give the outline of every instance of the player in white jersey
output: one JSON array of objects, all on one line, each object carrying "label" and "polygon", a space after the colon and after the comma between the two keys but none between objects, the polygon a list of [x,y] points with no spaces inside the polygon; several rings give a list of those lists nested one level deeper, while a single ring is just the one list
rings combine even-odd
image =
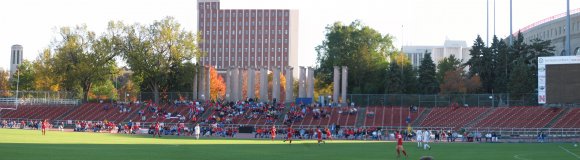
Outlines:
[{"label": "player in white jersey", "polygon": [[423,133],[421,129],[420,128],[418,131],[417,129],[416,135],[416,139],[418,146],[419,149],[422,145],[423,135]]},{"label": "player in white jersey", "polygon": [[425,151],[428,147],[429,151],[431,148],[428,144],[429,140],[430,142],[431,131],[427,130],[423,131],[423,148]]},{"label": "player in white jersey", "polygon": [[196,139],[199,139],[200,133],[200,128],[199,124],[196,124],[196,126],[194,128],[195,135]]}]

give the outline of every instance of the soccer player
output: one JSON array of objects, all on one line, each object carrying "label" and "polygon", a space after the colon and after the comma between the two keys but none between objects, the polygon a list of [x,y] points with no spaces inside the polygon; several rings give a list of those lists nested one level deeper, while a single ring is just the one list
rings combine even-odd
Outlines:
[{"label": "soccer player", "polygon": [[421,129],[419,129],[418,131],[417,129],[416,135],[417,147],[420,148],[422,147],[422,143],[423,139],[421,138],[423,138],[423,134]]},{"label": "soccer player", "polygon": [[396,130],[395,137],[397,140],[397,144],[396,148],[397,154],[397,158],[400,158],[400,152],[402,151],[405,157],[408,157],[405,150],[404,151],[403,144],[403,137],[398,130],[397,132]]},{"label": "soccer player", "polygon": [[275,138],[276,136],[276,129],[275,125],[273,125],[270,131],[271,137],[272,142]]},{"label": "soccer player", "polygon": [[41,127],[42,130],[41,131],[43,136],[44,136],[46,132],[46,128],[48,124],[47,119],[46,119],[42,122]]},{"label": "soccer player", "polygon": [[[430,141],[431,131],[427,130],[426,130],[424,131],[423,132],[423,142],[424,142],[423,146],[424,144],[423,149],[426,150],[427,150],[427,147],[430,151],[431,147],[428,145],[429,139]],[[418,136],[420,136],[419,134]]]},{"label": "soccer player", "polygon": [[159,138],[160,137],[161,137],[160,129],[160,125],[159,122],[156,122],[155,126],[155,130],[153,136],[154,138],[157,134]]},{"label": "soccer player", "polygon": [[292,138],[294,131],[292,127],[292,125],[290,125],[287,130],[287,136],[286,138],[283,142],[289,141],[289,144],[293,143],[292,142]]},{"label": "soccer player", "polygon": [[195,132],[195,136],[198,141],[200,134],[200,128],[199,124],[196,124],[195,128],[194,126]]},{"label": "soccer player", "polygon": [[327,137],[327,139],[332,140],[333,138],[332,139],[332,134],[329,129],[330,128],[326,127],[325,130]]},{"label": "soccer player", "polygon": [[319,146],[321,142],[324,143],[326,142],[322,140],[322,133],[320,128],[317,128],[316,130],[318,142]]}]

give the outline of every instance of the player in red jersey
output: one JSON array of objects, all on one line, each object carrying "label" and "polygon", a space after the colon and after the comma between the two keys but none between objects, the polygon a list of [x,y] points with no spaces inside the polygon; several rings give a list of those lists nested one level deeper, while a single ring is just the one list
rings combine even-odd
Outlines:
[{"label": "player in red jersey", "polygon": [[332,139],[332,134],[329,129],[330,128],[326,127],[325,130],[327,137],[327,139],[332,140],[333,138]]},{"label": "player in red jersey", "polygon": [[275,125],[273,125],[270,131],[271,137],[272,142],[275,138],[276,136],[276,129]]},{"label": "player in red jersey", "polygon": [[289,141],[289,145],[290,144],[292,143],[292,139],[294,131],[292,127],[292,125],[290,125],[287,130],[287,137],[283,142]]},{"label": "player in red jersey", "polygon": [[155,126],[155,130],[153,134],[153,136],[154,138],[157,134],[159,138],[160,137],[161,137],[160,129],[160,125],[159,122],[156,122]]},{"label": "player in red jersey", "polygon": [[395,137],[397,141],[396,152],[397,150],[397,158],[400,158],[400,152],[402,151],[405,157],[408,157],[405,150],[404,151],[403,144],[403,138],[401,134],[400,135],[399,131],[396,131],[395,136]]},{"label": "player in red jersey", "polygon": [[42,123],[41,126],[42,135],[44,136],[46,132],[46,130],[48,123],[46,118]]},{"label": "player in red jersey", "polygon": [[322,132],[320,128],[317,128],[316,130],[318,142],[319,146],[321,142],[324,143],[326,142],[322,140]]}]

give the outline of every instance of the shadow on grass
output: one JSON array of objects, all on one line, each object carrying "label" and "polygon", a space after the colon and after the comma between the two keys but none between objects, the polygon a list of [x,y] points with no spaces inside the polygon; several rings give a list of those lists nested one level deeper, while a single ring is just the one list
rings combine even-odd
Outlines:
[{"label": "shadow on grass", "polygon": [[345,159],[383,159],[387,156],[394,158],[394,154],[389,154],[385,153],[385,146],[378,143],[372,144],[357,143],[349,144],[320,144],[308,143],[287,145],[267,144],[249,144],[227,145],[199,144],[95,144],[25,144],[18,143],[14,144],[0,144],[0,159],[23,160],[53,159],[57,160],[77,160],[108,159],[106,160],[119,159],[127,160],[136,159],[168,159],[177,160],[208,159],[215,160],[250,159],[254,160],[265,159],[289,160],[306,159],[331,159],[336,160]]}]

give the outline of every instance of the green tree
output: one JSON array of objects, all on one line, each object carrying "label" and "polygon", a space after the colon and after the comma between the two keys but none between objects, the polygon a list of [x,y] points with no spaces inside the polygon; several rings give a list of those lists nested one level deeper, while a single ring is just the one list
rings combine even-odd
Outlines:
[{"label": "green tree", "polygon": [[107,34],[97,37],[94,32],[87,30],[86,25],[73,28],[67,27],[63,27],[60,29],[59,38],[55,43],[55,74],[63,76],[63,80],[61,83],[65,90],[70,90],[82,93],[82,98],[84,102],[88,101],[88,94],[94,83],[98,83],[106,80],[111,77],[109,75],[116,74],[116,64],[113,58],[117,55],[112,50],[112,45]]},{"label": "green tree", "polygon": [[10,89],[10,85],[9,80],[10,72],[8,71],[6,71],[0,68],[0,97],[4,98],[9,97],[11,96]]},{"label": "green tree", "polygon": [[17,81],[19,81],[18,85],[18,89],[21,91],[33,91],[35,90],[34,86],[36,74],[32,64],[29,60],[25,60],[20,64],[18,66],[18,72],[13,75],[12,76],[12,82],[11,89],[16,91],[16,87]]},{"label": "green tree", "polygon": [[469,76],[471,77],[477,75],[481,78],[482,86],[482,91],[486,93],[491,93],[493,90],[493,84],[495,76],[494,71],[495,64],[494,61],[495,55],[491,53],[490,48],[486,47],[483,41],[479,35],[478,35],[474,43],[470,52],[471,57],[465,65],[469,67]]},{"label": "green tree", "polygon": [[116,47],[116,53],[123,53],[123,57],[131,69],[136,77],[143,77],[142,86],[154,93],[154,102],[159,103],[159,91],[168,89],[167,83],[171,73],[176,71],[175,68],[185,62],[200,54],[196,46],[197,37],[191,32],[183,30],[180,24],[171,17],[167,17],[150,25],[143,25],[137,24],[126,26],[119,22],[111,22],[110,25],[117,29],[121,27],[123,31],[122,36],[119,36],[120,40],[119,47]]},{"label": "green tree", "polygon": [[419,93],[426,94],[434,94],[439,92],[439,82],[437,81],[436,74],[436,67],[431,57],[430,53],[426,53],[424,57],[418,70]]},{"label": "green tree", "polygon": [[385,93],[390,94],[398,94],[403,93],[404,86],[403,85],[401,69],[399,65],[397,64],[396,60],[395,60],[390,63],[390,64],[388,69],[386,73],[385,87]]},{"label": "green tree", "polygon": [[530,72],[533,72],[531,68],[524,62],[526,60],[523,58],[518,59],[520,60],[515,61],[513,71],[512,71],[510,76],[509,87],[510,93],[514,98],[518,98],[524,95],[524,94],[532,92],[535,88],[534,87],[534,83],[537,83],[537,81],[533,81],[529,76],[533,74]]},{"label": "green tree", "polygon": [[509,64],[511,63],[508,58],[509,58],[509,48],[507,45],[506,41],[503,39],[496,40],[498,39],[494,37],[494,39],[492,43],[492,45],[494,49],[492,51],[494,55],[496,55],[494,60],[495,64],[495,68],[494,73],[496,78],[494,81],[494,92],[499,93],[507,93],[508,91],[509,73]]},{"label": "green tree", "polygon": [[196,64],[192,63],[188,61],[188,62],[183,63],[178,65],[171,73],[170,71],[170,77],[168,85],[170,91],[187,92],[192,92],[193,86],[193,78],[196,74]]},{"label": "green tree", "polygon": [[383,76],[375,73],[383,72],[387,67],[386,58],[394,49],[391,35],[384,35],[372,28],[364,25],[359,21],[355,21],[348,25],[343,25],[340,21],[326,27],[325,38],[322,43],[316,47],[317,55],[317,65],[315,73],[316,78],[326,84],[330,84],[333,80],[333,66],[349,66],[348,85],[348,93],[381,93],[383,86]]},{"label": "green tree", "polygon": [[118,100],[118,93],[114,83],[112,80],[106,80],[94,84],[89,94],[89,99],[94,100],[102,100],[106,101],[107,100],[111,100],[115,101]]},{"label": "green tree", "polygon": [[458,58],[457,60],[453,54],[448,57],[446,57],[442,60],[439,63],[437,67],[437,80],[442,83],[443,83],[444,78],[448,71],[455,71],[461,67],[461,62]]},{"label": "green tree", "polygon": [[33,63],[33,67],[35,70],[35,90],[44,91],[60,91],[60,85],[59,85],[62,80],[61,75],[55,74],[55,67],[53,55],[50,49],[46,48],[39,54],[37,58]]}]

